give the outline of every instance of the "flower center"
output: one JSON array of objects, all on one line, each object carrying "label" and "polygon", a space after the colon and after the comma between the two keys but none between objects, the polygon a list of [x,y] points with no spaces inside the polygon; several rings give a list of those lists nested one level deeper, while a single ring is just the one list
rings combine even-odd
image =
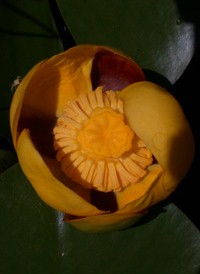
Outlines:
[{"label": "flower center", "polygon": [[89,154],[97,157],[98,158],[102,158],[109,157],[107,158],[115,157],[119,157],[125,152],[131,149],[132,145],[133,133],[131,129],[124,123],[124,119],[123,115],[116,112],[110,108],[97,108],[88,120],[83,128],[79,133],[77,137],[79,143],[82,149]]},{"label": "flower center", "polygon": [[54,147],[57,152],[56,157],[61,164],[61,168],[64,173],[75,182],[87,188],[94,189],[105,192],[115,191],[119,191],[130,184],[135,183],[146,174],[146,167],[152,163],[152,155],[146,146],[134,133],[130,127],[125,122],[125,118],[123,112],[123,101],[117,97],[117,92],[108,91],[103,94],[102,87],[98,87],[95,91],[86,94],[82,94],[75,100],[68,101],[62,115],[57,119],[57,123],[54,129]]}]

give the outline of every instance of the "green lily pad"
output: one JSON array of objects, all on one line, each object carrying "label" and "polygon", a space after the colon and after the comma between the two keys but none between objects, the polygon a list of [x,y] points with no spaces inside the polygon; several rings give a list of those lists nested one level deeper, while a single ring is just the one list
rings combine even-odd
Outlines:
[{"label": "green lily pad", "polygon": [[5,1],[0,1],[0,37],[1,42],[0,46],[1,52],[0,64],[1,70],[1,81],[0,104],[0,135],[10,139],[9,120],[9,108],[12,97],[15,90],[12,86],[13,81],[20,75],[22,79],[30,68],[40,61],[55,54],[61,50],[60,42],[56,31],[55,30],[48,1],[33,1],[35,0],[27,1],[19,0],[17,1],[7,0]]},{"label": "green lily pad", "polygon": [[157,72],[166,78],[173,84],[181,75],[190,61],[194,53],[195,31],[194,26],[190,23],[185,21],[177,6],[177,1],[173,0],[159,1],[155,0],[113,1],[115,0],[106,1],[90,0],[86,1],[78,0],[58,0],[62,13],[78,44],[101,44],[114,47],[120,49],[133,58],[140,64],[142,68]]},{"label": "green lily pad", "polygon": [[1,150],[0,148],[0,173],[1,173],[17,162],[17,158],[16,154],[12,151],[6,150]]},{"label": "green lily pad", "polygon": [[110,233],[96,234],[80,232],[63,221],[63,214],[50,208],[41,201],[22,172],[18,163],[0,175],[0,214],[1,218],[0,235],[0,273],[4,274],[17,273],[29,273],[33,274],[56,273],[63,273],[77,274],[82,273],[93,274],[102,273],[151,274],[167,274],[171,273],[188,274],[198,274],[200,270],[200,234],[198,230],[174,204],[169,204],[163,207],[157,207],[144,219],[137,226],[124,230]]}]

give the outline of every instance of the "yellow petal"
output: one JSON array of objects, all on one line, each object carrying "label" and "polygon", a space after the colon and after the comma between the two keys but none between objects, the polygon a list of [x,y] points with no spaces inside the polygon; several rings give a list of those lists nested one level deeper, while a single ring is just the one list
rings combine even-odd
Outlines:
[{"label": "yellow petal", "polygon": [[19,134],[18,131],[18,125],[20,117],[27,121],[27,120],[39,117],[41,119],[45,119],[50,120],[61,113],[64,105],[65,105],[67,100],[74,98],[79,94],[92,90],[90,78],[91,67],[93,58],[96,52],[102,48],[95,46],[78,46],[54,56],[35,65],[22,80],[13,97],[10,109],[10,124],[14,145],[16,148],[17,139]]},{"label": "yellow petal", "polygon": [[18,136],[18,132],[17,131],[18,127],[18,123],[21,111],[24,95],[26,91],[27,86],[30,80],[34,74],[38,69],[40,66],[42,62],[39,63],[33,67],[23,79],[13,96],[10,109],[10,127],[13,140],[13,143],[16,150]]},{"label": "yellow petal", "polygon": [[194,141],[190,127],[181,107],[173,96],[163,88],[157,85],[147,81],[143,81],[130,85],[124,89],[120,95],[124,102],[124,111],[129,124],[136,133],[144,142],[153,154],[164,170],[163,185],[164,189],[171,191],[175,189],[177,185],[187,172],[193,159],[194,153]]},{"label": "yellow petal", "polygon": [[86,232],[94,233],[101,232],[107,232],[119,230],[129,227],[134,224],[140,219],[144,216],[144,213],[135,214],[129,213],[123,213],[121,214],[117,212],[114,213],[95,216],[92,216],[84,218],[76,219],[67,222],[72,225],[78,229],[83,231]]},{"label": "yellow petal", "polygon": [[[160,165],[156,164],[156,165],[149,166],[147,175],[141,179],[140,180],[140,181],[127,187],[123,190],[115,193],[119,210],[124,208],[126,205],[131,204],[131,211],[138,212],[150,206],[155,203],[155,199],[158,200],[162,200],[160,199],[167,196],[170,194],[161,188],[160,192],[157,192],[157,187],[156,189],[155,185],[157,182],[163,171]],[[149,194],[151,197],[151,203],[149,204],[143,203],[144,197],[148,196]],[[154,193],[155,188],[156,192]]]},{"label": "yellow petal", "polygon": [[23,171],[42,200],[52,207],[63,212],[79,216],[87,216],[101,214],[102,212],[82,198],[74,192],[68,188],[53,176],[50,169],[46,165],[43,159],[36,149],[31,141],[28,130],[23,130],[19,138],[17,147],[17,151],[19,162],[21,166]]},{"label": "yellow petal", "polygon": [[54,117],[60,115],[68,99],[76,98],[81,93],[85,93],[92,90],[92,86],[90,78],[90,74],[94,55],[94,49],[92,48],[88,51],[86,47],[77,46],[65,52],[55,55],[44,62],[42,64],[30,80],[28,85],[26,88],[26,95],[24,98],[23,107],[24,115],[36,115],[42,117],[49,116]]},{"label": "yellow petal", "polygon": [[[144,190],[146,189],[147,190],[143,192],[145,193],[139,197],[138,195],[138,199],[132,199],[132,201],[128,203],[124,203],[124,208],[123,206],[120,210],[119,208],[119,213],[128,213],[128,212],[133,214],[139,212],[143,212],[143,211],[148,209],[149,208],[153,205],[161,201],[166,199],[170,194],[171,192],[163,188],[163,181],[162,183],[163,178],[163,174],[161,169],[159,165],[154,166],[149,169],[153,168],[146,180],[144,179],[143,186],[140,187]],[[139,188],[140,188],[138,185],[138,192],[140,191]],[[134,193],[132,189],[132,193],[134,197]]]}]

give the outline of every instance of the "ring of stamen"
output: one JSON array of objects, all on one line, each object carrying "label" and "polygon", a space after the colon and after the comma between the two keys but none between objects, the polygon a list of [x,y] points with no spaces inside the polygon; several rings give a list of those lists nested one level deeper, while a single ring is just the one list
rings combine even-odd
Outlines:
[{"label": "ring of stamen", "polygon": [[109,91],[103,93],[102,88],[98,87],[95,91],[86,94],[82,94],[75,100],[68,101],[62,115],[58,118],[57,123],[54,129],[54,147],[57,152],[56,157],[61,164],[61,168],[64,173],[75,182],[87,188],[95,189],[99,191],[107,192],[114,191],[119,191],[128,185],[136,182],[146,174],[146,167],[152,163],[152,155],[146,146],[134,133],[130,127],[126,124],[123,112],[123,101],[117,97],[117,92]]}]

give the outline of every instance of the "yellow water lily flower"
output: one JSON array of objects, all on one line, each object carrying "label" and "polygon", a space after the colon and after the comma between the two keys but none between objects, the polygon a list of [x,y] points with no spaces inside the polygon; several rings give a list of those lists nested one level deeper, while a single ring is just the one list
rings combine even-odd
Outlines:
[{"label": "yellow water lily flower", "polygon": [[163,88],[153,83],[146,81],[143,71],[134,61],[117,50],[102,46],[88,45],[80,45],[45,60],[34,66],[23,79],[14,94],[10,110],[10,126],[14,144],[22,170],[42,200],[55,209],[65,213],[65,221],[84,231],[97,232],[110,231],[125,228],[135,223],[147,210],[152,205],[168,197],[185,175],[190,167],[194,153],[194,143],[190,127],[180,106],[174,97]]}]

